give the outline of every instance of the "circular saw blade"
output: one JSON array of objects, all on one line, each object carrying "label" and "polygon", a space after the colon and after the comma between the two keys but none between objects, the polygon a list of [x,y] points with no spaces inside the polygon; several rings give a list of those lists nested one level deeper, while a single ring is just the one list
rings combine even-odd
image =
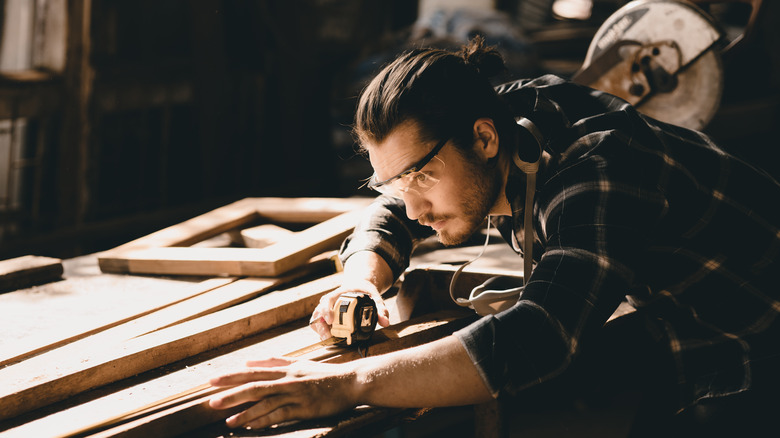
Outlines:
[{"label": "circular saw blade", "polygon": [[692,129],[700,130],[704,128],[714,116],[720,103],[723,90],[723,73],[721,57],[713,50],[709,50],[677,75],[678,83],[674,91],[667,93],[656,93],[636,106],[639,111],[651,117],[661,121]]},{"label": "circular saw blade", "polygon": [[[633,104],[641,112],[660,121],[698,130],[703,129],[713,117],[720,103],[724,80],[720,54],[716,47],[723,33],[706,13],[694,5],[680,0],[632,0],[609,17],[596,33],[580,70],[574,77],[574,81],[618,96]],[[647,65],[637,62],[647,60]]]}]

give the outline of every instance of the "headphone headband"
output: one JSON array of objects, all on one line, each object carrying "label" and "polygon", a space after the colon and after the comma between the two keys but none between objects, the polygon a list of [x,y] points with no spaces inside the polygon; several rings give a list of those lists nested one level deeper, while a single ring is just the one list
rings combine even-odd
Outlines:
[{"label": "headphone headband", "polygon": [[[520,157],[521,140],[519,138],[518,141],[517,148],[513,157],[514,162],[520,170],[527,174],[533,174],[538,171],[539,165],[541,159],[544,139],[540,131],[535,124],[525,117],[516,117],[515,120],[517,125],[525,130],[530,136],[536,144],[537,148],[532,151],[534,155],[525,159]],[[530,147],[526,149],[531,152],[531,148]]]}]

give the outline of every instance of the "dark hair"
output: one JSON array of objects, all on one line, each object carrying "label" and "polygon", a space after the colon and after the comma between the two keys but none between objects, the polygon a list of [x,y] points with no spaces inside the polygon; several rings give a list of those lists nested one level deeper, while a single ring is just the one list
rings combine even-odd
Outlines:
[{"label": "dark hair", "polygon": [[413,50],[403,54],[381,70],[363,91],[359,100],[353,130],[361,147],[367,142],[377,143],[383,141],[392,130],[404,122],[412,120],[418,123],[422,140],[429,141],[450,138],[460,149],[469,150],[473,145],[472,125],[478,118],[485,117],[493,119],[500,136],[511,133],[508,127],[513,124],[511,113],[506,105],[498,96],[489,78],[505,70],[504,59],[494,47],[486,47],[482,37],[476,37],[458,52],[430,48]]}]

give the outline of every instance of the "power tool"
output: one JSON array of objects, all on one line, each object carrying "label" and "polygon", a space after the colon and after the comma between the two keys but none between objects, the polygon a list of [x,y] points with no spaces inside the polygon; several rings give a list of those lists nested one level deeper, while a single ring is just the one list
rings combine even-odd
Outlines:
[{"label": "power tool", "polygon": [[642,113],[664,122],[699,130],[705,127],[719,107],[724,84],[724,73],[721,56],[726,46],[725,34],[705,11],[689,1],[675,0],[635,0],[626,4],[611,15],[596,32],[580,70],[572,77],[573,81],[620,97],[632,104]]},{"label": "power tool", "polygon": [[369,295],[364,293],[351,292],[340,295],[333,307],[333,322],[331,328],[331,334],[334,338],[345,339],[347,345],[362,343],[369,340],[375,330],[378,318],[376,305]]}]

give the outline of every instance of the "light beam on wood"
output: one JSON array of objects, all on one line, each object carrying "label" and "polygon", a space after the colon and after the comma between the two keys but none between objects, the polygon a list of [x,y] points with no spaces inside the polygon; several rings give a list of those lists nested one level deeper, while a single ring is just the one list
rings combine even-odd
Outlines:
[{"label": "light beam on wood", "polygon": [[216,278],[205,280],[190,287],[189,293],[172,301],[160,304],[153,308],[104,324],[88,329],[72,333],[67,333],[67,328],[63,328],[65,334],[61,331],[57,333],[48,333],[44,336],[31,339],[22,346],[14,349],[5,349],[0,354],[0,369],[5,366],[28,358],[46,351],[51,350],[134,320],[185,301],[226,285],[236,280],[233,276],[224,278]]},{"label": "light beam on wood", "polygon": [[[214,410],[208,406],[209,399],[216,393],[224,389],[203,385],[176,396],[162,400],[158,403],[147,406],[137,412],[133,412],[90,425],[83,429],[72,431],[60,436],[61,438],[81,435],[90,430],[96,430],[112,426],[115,423],[126,422],[89,436],[93,438],[116,437],[129,438],[133,437],[144,438],[151,436],[168,436],[181,434],[220,420],[246,407],[240,407],[227,410]],[[376,331],[368,349],[370,355],[376,355],[396,351],[435,340],[448,335],[475,319],[474,314],[469,312],[445,310]],[[342,363],[360,358],[361,354],[356,349],[342,346],[334,347],[324,347],[312,349],[305,357],[327,363]]]},{"label": "light beam on wood", "polygon": [[245,337],[310,315],[322,295],[338,287],[341,281],[341,274],[335,274],[289,289],[273,291],[247,302],[189,321],[116,344],[103,346],[102,350],[86,352],[87,356],[60,355],[56,349],[0,370],[0,420],[8,419],[97,387],[129,377],[241,339]]}]

